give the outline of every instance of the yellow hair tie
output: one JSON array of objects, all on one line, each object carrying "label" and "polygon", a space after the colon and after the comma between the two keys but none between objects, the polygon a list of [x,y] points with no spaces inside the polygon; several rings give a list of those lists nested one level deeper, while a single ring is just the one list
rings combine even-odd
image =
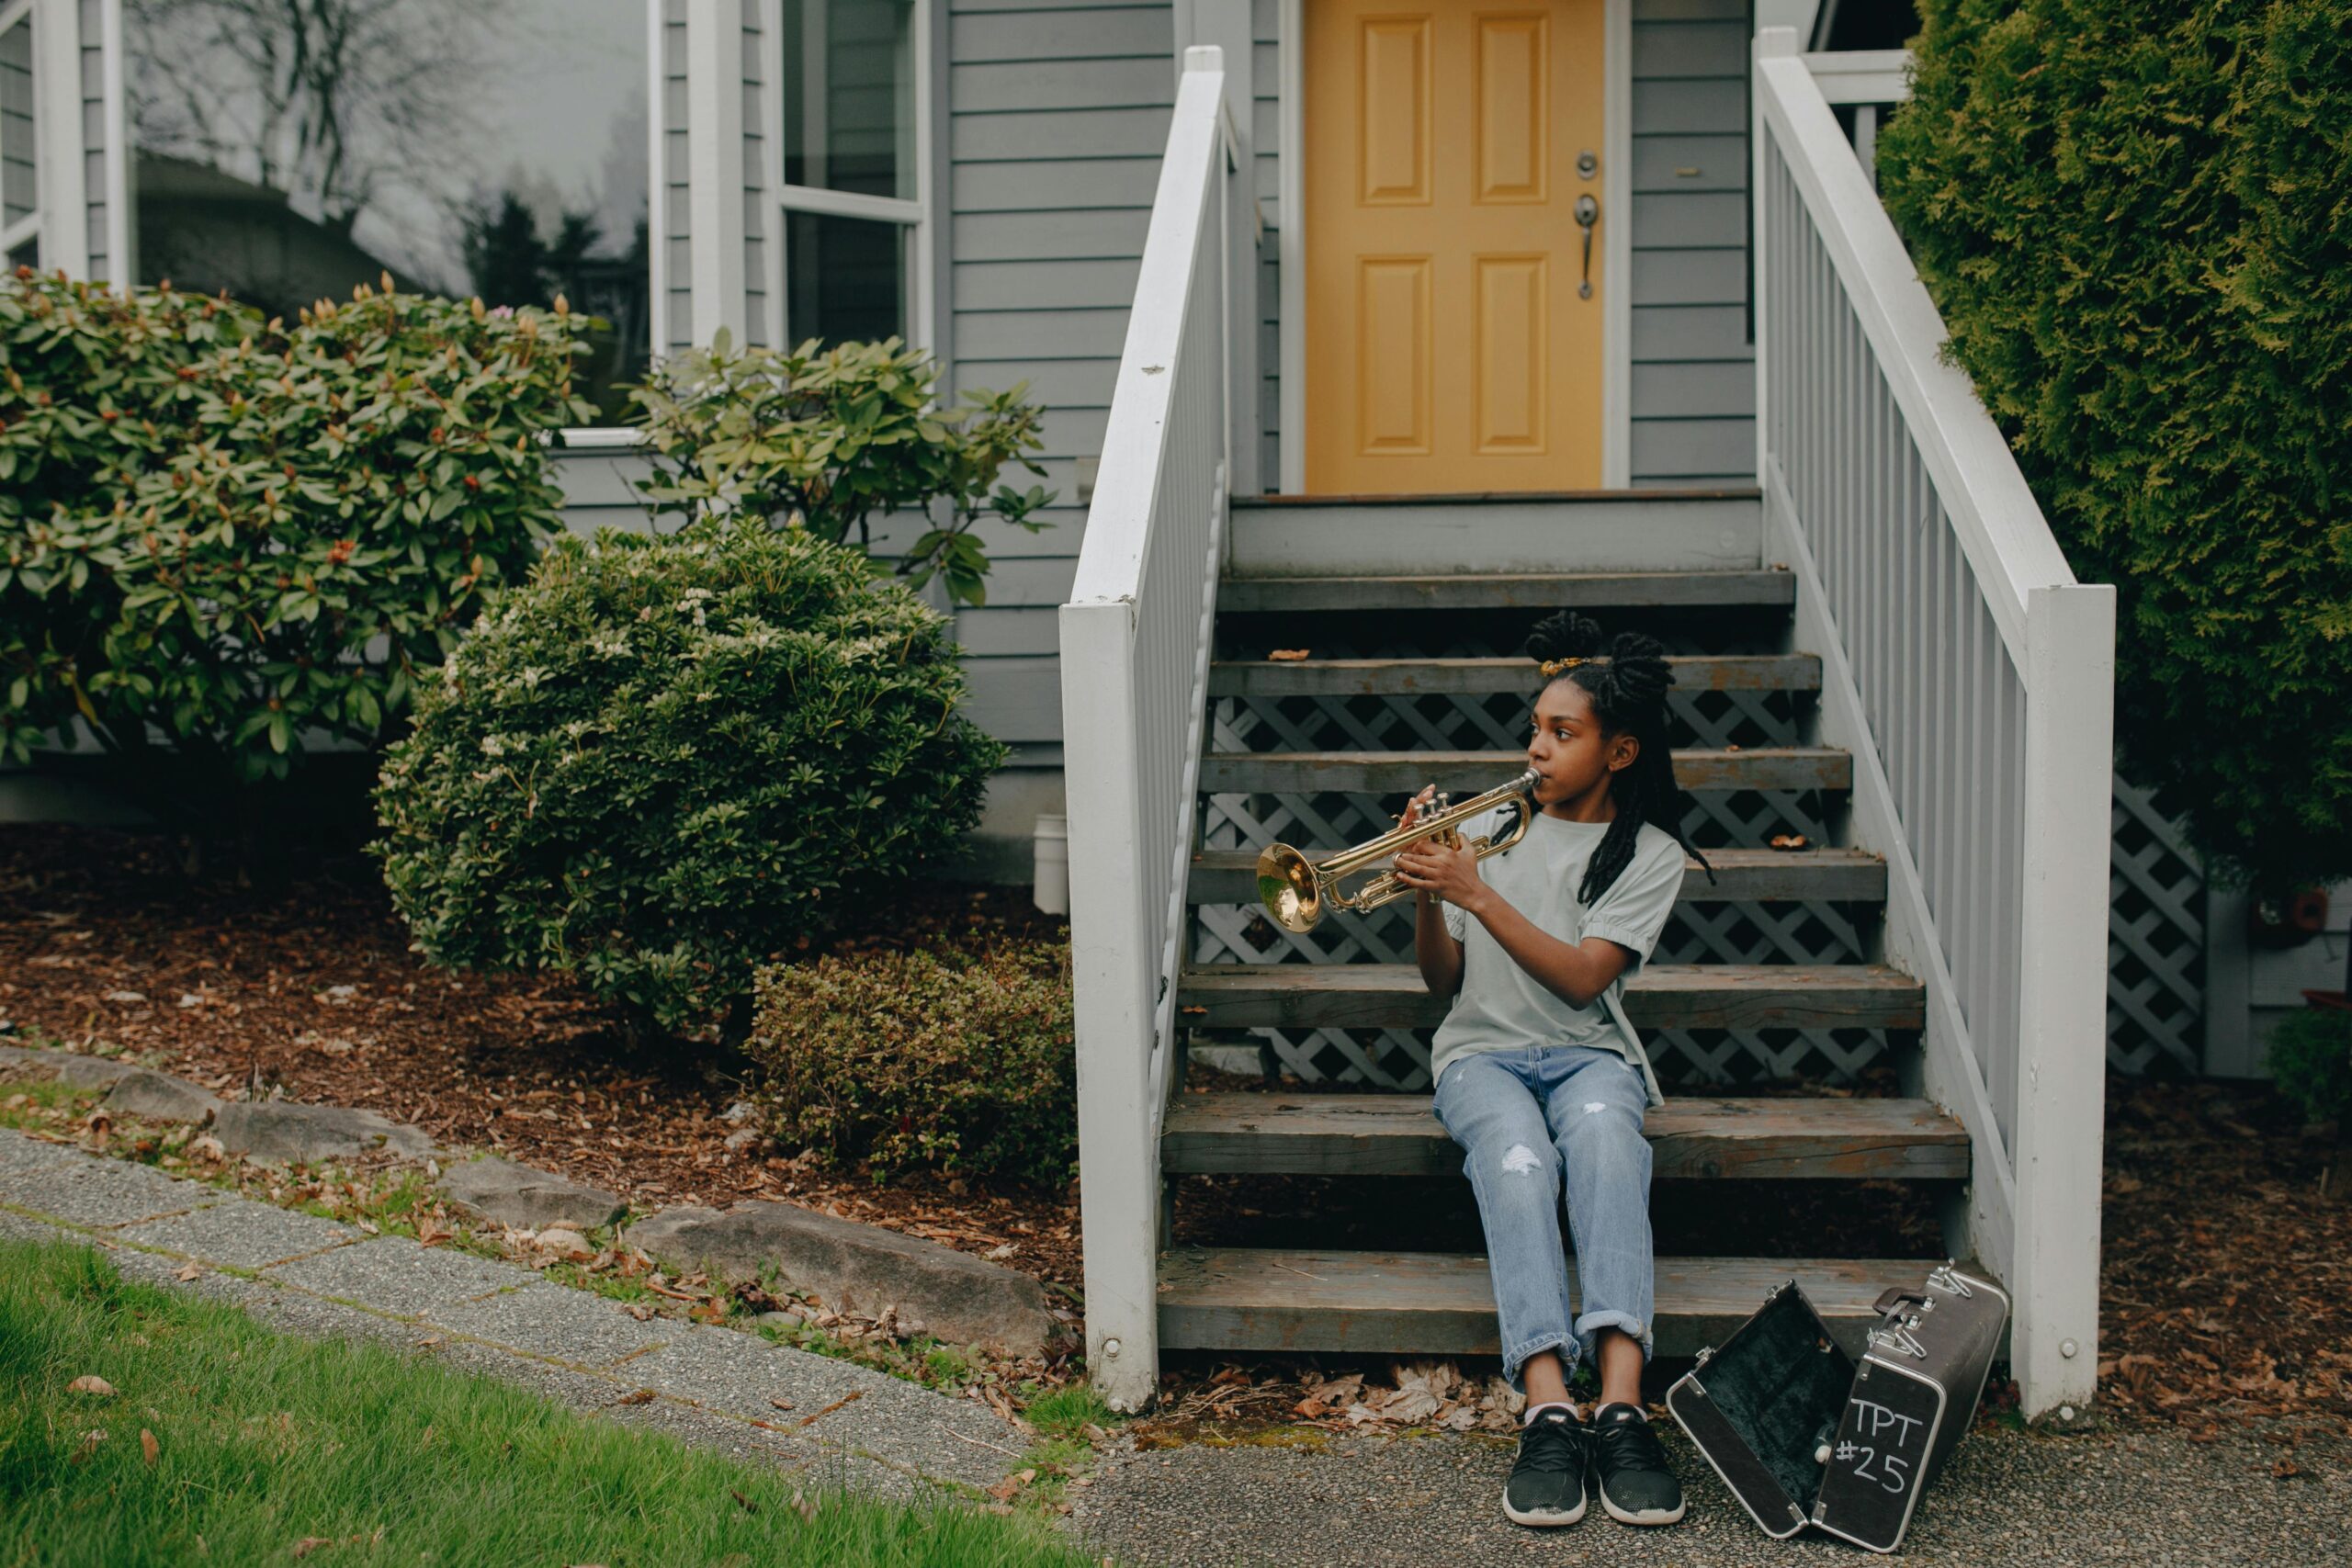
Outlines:
[{"label": "yellow hair tie", "polygon": [[1555,677],[1589,661],[1585,657],[1572,657],[1559,660],[1544,660],[1539,666],[1540,671],[1546,678]]}]

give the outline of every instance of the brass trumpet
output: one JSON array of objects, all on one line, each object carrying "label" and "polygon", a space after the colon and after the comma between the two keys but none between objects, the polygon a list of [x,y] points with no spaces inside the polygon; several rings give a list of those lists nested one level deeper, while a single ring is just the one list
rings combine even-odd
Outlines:
[{"label": "brass trumpet", "polygon": [[1288,931],[1303,934],[1319,923],[1327,906],[1363,913],[1413,891],[1391,871],[1381,872],[1352,894],[1340,886],[1344,878],[1419,841],[1433,838],[1450,845],[1460,842],[1459,827],[1486,811],[1507,805],[1517,808],[1517,821],[1502,833],[1470,840],[1477,859],[1511,848],[1524,834],[1533,813],[1530,794],[1539,776],[1530,769],[1514,781],[1456,806],[1445,806],[1442,797],[1429,816],[1315,863],[1295,848],[1279,842],[1261,852],[1256,865],[1261,899],[1271,917]]}]

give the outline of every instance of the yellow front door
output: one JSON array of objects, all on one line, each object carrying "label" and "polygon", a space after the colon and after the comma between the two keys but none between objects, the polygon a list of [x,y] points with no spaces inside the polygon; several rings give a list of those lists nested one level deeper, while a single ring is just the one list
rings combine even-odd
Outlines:
[{"label": "yellow front door", "polygon": [[[1421,494],[1594,489],[1601,484],[1603,277],[1598,223],[1616,218],[1599,164],[1604,130],[1603,0],[1540,0],[1485,6],[1469,0],[1307,0],[1305,46],[1306,487],[1310,493]],[[1597,223],[1578,223],[1580,197]]]}]

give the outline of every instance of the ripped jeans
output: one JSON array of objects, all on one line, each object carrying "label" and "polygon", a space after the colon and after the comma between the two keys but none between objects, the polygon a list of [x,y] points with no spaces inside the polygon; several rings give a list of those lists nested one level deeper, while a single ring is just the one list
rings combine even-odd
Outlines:
[{"label": "ripped jeans", "polygon": [[[1464,1055],[1447,1064],[1435,1092],[1437,1120],[1465,1151],[1464,1169],[1474,1187],[1485,1232],[1507,1379],[1522,1393],[1522,1363],[1542,1350],[1557,1350],[1566,1372],[1594,1351],[1598,1330],[1613,1325],[1639,1340],[1646,1365],[1653,1346],[1654,1269],[1647,1201],[1653,1158],[1642,1130],[1647,1101],[1640,1070],[1611,1050],[1564,1045]],[[1559,1230],[1563,1174],[1583,1311],[1570,1322],[1570,1283]]]}]

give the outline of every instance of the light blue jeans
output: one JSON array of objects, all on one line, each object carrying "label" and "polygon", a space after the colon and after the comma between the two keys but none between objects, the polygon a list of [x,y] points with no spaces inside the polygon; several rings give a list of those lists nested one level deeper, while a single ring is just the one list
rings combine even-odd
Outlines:
[{"label": "light blue jeans", "polygon": [[[1464,1169],[1474,1187],[1486,1235],[1506,1378],[1522,1393],[1522,1363],[1539,1352],[1556,1349],[1567,1372],[1594,1350],[1599,1329],[1615,1326],[1640,1341],[1645,1364],[1653,1347],[1654,1268],[1647,1201],[1653,1158],[1643,1131],[1647,1095],[1639,1070],[1614,1051],[1563,1045],[1465,1055],[1448,1064],[1436,1088],[1433,1109],[1442,1125],[1465,1151]],[[1563,1179],[1584,1311],[1571,1321],[1568,1280],[1559,1226]]]}]

